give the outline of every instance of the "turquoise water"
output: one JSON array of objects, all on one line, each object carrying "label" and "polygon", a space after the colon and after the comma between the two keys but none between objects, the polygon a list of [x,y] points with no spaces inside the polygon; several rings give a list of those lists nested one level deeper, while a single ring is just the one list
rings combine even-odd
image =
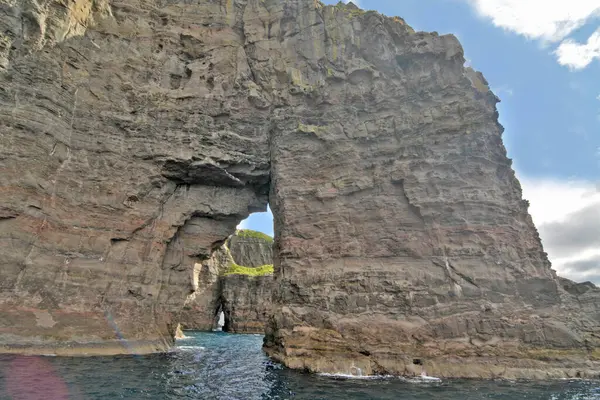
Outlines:
[{"label": "turquoise water", "polygon": [[527,382],[445,380],[438,383],[413,383],[397,378],[371,380],[343,379],[314,375],[284,369],[270,362],[261,351],[262,339],[261,335],[234,335],[223,333],[187,333],[189,338],[179,342],[176,350],[169,354],[145,356],[96,357],[90,358],[32,357],[0,356],[0,400],[44,399],[49,400],[76,399],[105,400],[112,399],[234,399],[245,400],[262,399],[345,400],[386,399],[436,399],[453,400],[498,399],[515,400],[519,399],[572,400],[600,399],[600,382],[578,381]]}]

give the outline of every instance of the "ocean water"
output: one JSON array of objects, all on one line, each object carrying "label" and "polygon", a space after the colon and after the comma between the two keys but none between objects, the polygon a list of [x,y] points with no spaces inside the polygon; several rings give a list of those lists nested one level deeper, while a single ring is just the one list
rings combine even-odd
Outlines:
[{"label": "ocean water", "polygon": [[516,400],[521,399],[568,400],[600,399],[600,382],[585,381],[521,382],[497,381],[445,380],[439,382],[411,382],[398,378],[370,379],[350,379],[316,375],[285,369],[271,362],[262,352],[262,337],[258,335],[233,335],[225,333],[187,333],[188,338],[180,341],[173,353],[158,355],[79,358],[0,356],[0,399],[23,400],[38,399],[51,400],[74,399],[106,400],[111,399],[237,399],[242,400],[265,399],[345,400],[386,399],[439,399],[450,400],[499,399]]}]

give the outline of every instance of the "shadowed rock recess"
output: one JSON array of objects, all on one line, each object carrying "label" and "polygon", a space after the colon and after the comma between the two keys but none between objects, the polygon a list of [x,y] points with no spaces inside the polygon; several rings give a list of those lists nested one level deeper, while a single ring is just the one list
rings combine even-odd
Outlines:
[{"label": "shadowed rock recess", "polygon": [[275,290],[264,346],[269,355],[289,366],[317,371],[372,374],[420,372],[420,362],[431,375],[475,377],[552,377],[600,375],[599,289],[558,280],[545,255],[502,142],[495,97],[482,75],[464,66],[463,51],[455,36],[416,32],[403,21],[350,5],[325,6],[315,0],[0,0],[0,351],[24,353],[105,354],[164,351],[172,344],[180,312],[194,290],[195,265],[207,260],[250,212],[264,211],[269,200],[275,217]]}]

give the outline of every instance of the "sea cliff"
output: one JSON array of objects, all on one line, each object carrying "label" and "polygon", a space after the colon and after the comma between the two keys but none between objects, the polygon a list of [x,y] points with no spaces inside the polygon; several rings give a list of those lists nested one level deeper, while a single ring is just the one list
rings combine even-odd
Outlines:
[{"label": "sea cliff", "polygon": [[328,6],[314,0],[23,0],[0,0],[0,351],[37,354],[105,354],[165,351],[171,346],[183,307],[199,288],[197,266],[209,261],[248,213],[272,208],[275,222],[273,301],[264,341],[267,353],[288,366],[322,372],[411,374],[422,363],[431,374],[461,377],[600,377],[599,289],[575,287],[557,278],[543,248],[502,142],[495,97],[482,74],[465,66],[464,51],[455,36],[415,31],[402,19],[361,10],[352,4]]}]

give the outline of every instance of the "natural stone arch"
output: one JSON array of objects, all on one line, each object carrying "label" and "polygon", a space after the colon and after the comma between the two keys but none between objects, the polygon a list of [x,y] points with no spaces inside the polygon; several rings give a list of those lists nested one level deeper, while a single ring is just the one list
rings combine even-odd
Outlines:
[{"label": "natural stone arch", "polygon": [[[144,2],[139,9],[123,3],[106,3],[89,15],[87,28],[70,37],[31,38],[39,47],[12,48],[2,79],[2,121],[8,141],[3,142],[3,198],[1,238],[6,245],[0,248],[3,316],[6,351],[74,353],[94,354],[163,351],[172,345],[180,311],[194,287],[194,264],[209,257],[250,212],[265,210],[268,199],[269,167],[268,112],[253,107],[251,91],[255,89],[240,27],[244,8],[228,9],[224,3],[203,2],[191,7],[184,17],[176,2]],[[32,14],[38,25],[68,27],[79,3],[69,3],[64,11],[47,20],[43,10],[32,11],[33,3],[15,3],[6,15]],[[240,106],[252,113],[235,113]],[[36,160],[26,167],[21,160]],[[205,20],[215,24],[194,25]],[[163,13],[154,13],[159,5]]]},{"label": "natural stone arch", "polygon": [[[291,367],[330,372],[410,373],[413,359],[423,360],[428,372],[448,376],[539,376],[567,376],[572,373],[565,360],[588,376],[598,375],[598,290],[565,291],[550,268],[502,143],[495,98],[482,75],[464,66],[463,50],[454,36],[415,32],[399,18],[389,18],[348,5],[327,6],[311,0],[241,0],[203,1],[183,6],[176,0],[135,2],[95,2],[83,11],[72,1],[45,26],[47,9],[32,9],[30,1],[12,5],[2,18],[4,29],[0,54],[2,88],[0,110],[5,138],[0,153],[3,164],[0,221],[0,288],[3,351],[99,354],[164,350],[172,344],[179,311],[193,288],[193,264],[208,257],[250,211],[265,209],[269,196],[276,223],[276,303],[267,334],[266,351]],[[28,15],[33,29],[23,31],[11,16]]]}]

